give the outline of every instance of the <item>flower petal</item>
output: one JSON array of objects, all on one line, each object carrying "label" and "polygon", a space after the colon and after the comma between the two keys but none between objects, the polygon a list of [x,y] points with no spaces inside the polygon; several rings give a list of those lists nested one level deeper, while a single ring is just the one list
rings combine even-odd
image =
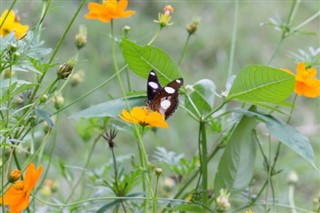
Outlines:
[{"label": "flower petal", "polygon": [[39,179],[43,169],[43,168],[41,165],[36,171],[35,165],[32,163],[31,162],[26,171],[25,180],[24,178],[25,185],[25,189],[23,189],[29,193],[31,193],[32,189],[34,188],[38,180]]}]

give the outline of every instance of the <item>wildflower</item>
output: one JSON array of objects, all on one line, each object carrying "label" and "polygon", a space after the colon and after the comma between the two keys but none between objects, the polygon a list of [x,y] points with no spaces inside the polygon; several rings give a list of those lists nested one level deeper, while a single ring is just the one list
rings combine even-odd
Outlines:
[{"label": "wildflower", "polygon": [[116,0],[103,0],[102,4],[91,2],[88,5],[89,13],[85,14],[85,18],[90,19],[97,19],[102,22],[110,22],[112,19],[117,18],[124,18],[129,17],[135,13],[135,11],[131,10],[124,11],[127,8],[128,2],[127,0],[120,0],[119,2]]},{"label": "wildflower", "polygon": [[9,182],[13,183],[20,179],[21,175],[21,171],[17,169],[14,169],[14,170],[10,172],[9,178]]},{"label": "wildflower", "polygon": [[168,128],[168,125],[165,120],[165,116],[163,115],[158,112],[148,111],[150,110],[144,107],[134,107],[131,111],[130,113],[127,111],[123,109],[121,114],[119,116],[121,119],[127,122],[138,124],[142,126],[155,127]]},{"label": "wildflower", "polygon": [[153,22],[159,23],[161,28],[165,27],[166,26],[172,25],[174,23],[169,23],[170,20],[174,11],[173,7],[170,5],[166,5],[163,10],[163,13],[159,13],[158,16],[158,20],[156,20]]},{"label": "wildflower", "polygon": [[[16,39],[21,39],[27,32],[29,28],[29,26],[27,25],[21,25],[18,19],[14,18],[16,17],[14,12],[11,10],[5,10],[2,14],[0,18],[0,25],[2,25],[0,29],[0,35],[4,36],[4,37],[6,36],[13,31],[15,31],[15,35]],[[6,16],[6,20],[5,18]]]},{"label": "wildflower", "polygon": [[[314,68],[310,68],[306,66],[304,62],[299,62],[296,69],[296,73],[295,78],[296,82],[295,87],[295,93],[298,95],[307,97],[311,98],[315,98],[320,95],[320,80],[316,79],[317,74],[317,70]],[[285,71],[293,75],[292,71],[286,69],[282,69]]]},{"label": "wildflower", "polygon": [[40,166],[37,171],[35,167],[35,166],[32,162],[28,167],[26,171],[25,178],[23,181],[19,181],[14,184],[8,189],[4,195],[4,197],[0,199],[0,204],[2,203],[2,199],[4,200],[4,205],[8,205],[11,213],[19,213],[29,205],[31,191],[35,186],[42,172],[42,166]]},{"label": "wildflower", "polygon": [[227,192],[227,190],[221,189],[219,193],[221,194],[216,198],[216,203],[218,211],[221,212],[227,211],[231,206],[229,200],[230,193]]}]

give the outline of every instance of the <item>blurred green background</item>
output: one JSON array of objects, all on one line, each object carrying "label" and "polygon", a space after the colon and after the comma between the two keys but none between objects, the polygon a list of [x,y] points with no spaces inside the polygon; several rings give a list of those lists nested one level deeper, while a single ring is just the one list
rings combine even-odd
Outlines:
[{"label": "blurred green background", "polygon": [[[201,20],[196,34],[191,37],[187,52],[181,66],[186,86],[204,78],[210,78],[216,85],[218,95],[225,89],[234,21],[235,1],[156,1],[147,1],[129,1],[129,9],[136,10],[136,14],[127,19],[115,19],[116,35],[121,36],[123,26],[130,26],[129,38],[142,45],[146,44],[156,32],[159,26],[153,22],[166,4],[171,4],[175,10],[171,21],[173,25],[164,29],[154,44],[164,50],[175,60],[179,59],[187,34],[185,27],[191,22],[194,16],[200,16]],[[260,25],[268,21],[272,17],[279,17],[285,23],[293,1],[240,1],[237,17],[237,32],[233,70],[233,74],[237,74],[240,69],[253,64],[266,64],[280,40],[281,32],[276,31],[271,25]],[[88,42],[86,47],[79,52],[79,62],[75,71],[83,70],[85,74],[85,81],[76,87],[67,86],[63,94],[67,104],[102,82],[114,73],[111,54],[110,25],[93,20],[86,20],[83,15],[88,12],[86,5],[77,18],[62,47],[59,51],[54,63],[62,64],[75,55],[74,37],[80,24],[86,25],[88,29]],[[91,143],[83,143],[76,130],[76,126],[85,120],[73,120],[68,118],[72,114],[90,106],[122,96],[116,80],[110,83],[60,114],[60,124],[53,130],[59,132],[53,159],[61,158],[69,166],[83,166]],[[311,209],[313,198],[320,194],[320,173],[314,169],[305,161],[286,147],[282,147],[278,168],[283,170],[275,179],[275,188],[278,193],[278,198],[286,204],[287,190],[287,176],[290,170],[297,171],[299,178],[296,191],[296,205],[302,208]],[[144,141],[151,160],[153,152],[157,146],[162,146],[177,153],[184,153],[189,159],[197,153],[198,125],[180,108],[169,120],[170,129],[161,129],[147,134]],[[315,160],[318,167],[320,166],[320,120],[319,99],[309,99],[301,97],[298,101],[290,124],[309,137],[315,152]],[[291,52],[298,53],[299,48],[307,52],[309,47],[320,48],[320,21],[319,17],[301,29],[305,32],[314,32],[314,36],[301,33],[286,39],[270,65],[275,67],[286,68],[295,71],[294,59],[290,56]],[[66,28],[80,1],[65,1],[53,0],[48,14],[43,25],[42,39],[45,43],[45,47],[54,48]],[[18,1],[14,8],[21,18],[22,24],[28,24],[31,28],[38,22],[42,8],[42,1]],[[301,1],[293,21],[294,26],[298,25],[320,10],[320,1]],[[137,148],[135,142],[129,134],[120,132],[117,142],[116,152],[118,156],[129,155],[133,152],[137,157]],[[106,144],[99,143],[92,162],[90,168],[94,169],[109,161],[111,155],[107,148]],[[130,73],[132,90],[145,90],[146,81]],[[258,153],[255,178],[257,182],[264,180],[265,176],[260,153]],[[209,152],[214,146],[218,133],[209,133]],[[48,83],[55,79],[56,67],[50,71],[46,79]],[[2,11],[10,6],[12,1],[6,0],[1,0],[0,6]],[[124,64],[121,54],[120,48],[117,48],[120,65]],[[219,159],[215,159],[211,166],[216,167]],[[55,177],[55,173],[53,168],[48,177]],[[214,173],[211,173],[210,187],[212,187]],[[278,114],[283,120],[287,118]],[[288,113],[289,109],[281,108]],[[264,144],[264,148],[268,148],[268,144]],[[274,150],[277,144],[272,144]],[[220,102],[217,96],[215,101]]]}]

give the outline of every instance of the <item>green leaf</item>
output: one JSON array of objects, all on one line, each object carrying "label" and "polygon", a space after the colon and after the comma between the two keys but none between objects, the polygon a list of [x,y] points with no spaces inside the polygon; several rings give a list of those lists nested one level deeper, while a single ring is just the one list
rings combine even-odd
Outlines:
[{"label": "green leaf", "polygon": [[159,80],[162,85],[165,85],[171,81],[180,77],[181,77],[181,72],[179,67],[175,61],[162,50],[159,48],[148,45],[146,46],[140,46],[131,41],[126,39],[122,39],[122,49],[124,58],[132,71],[138,75],[146,79],[148,75],[151,70],[156,70]]},{"label": "green leaf", "polygon": [[264,122],[265,122],[267,127],[272,135],[276,137],[280,142],[284,144],[295,152],[303,158],[308,162],[315,168],[317,168],[314,162],[314,154],[313,149],[307,137],[300,133],[295,129],[282,121],[277,119],[271,115],[269,115],[257,112],[248,111],[244,109],[236,109],[232,111],[244,113],[248,116],[257,116]]},{"label": "green leaf", "polygon": [[199,205],[195,204],[182,204],[180,205],[175,207],[175,210],[178,211],[195,212],[204,212],[205,210],[204,208]]},{"label": "green leaf", "polygon": [[277,104],[281,103],[288,98],[293,91],[295,83],[295,77],[288,73],[281,70],[265,66],[260,66],[254,65],[245,68],[241,70],[234,81],[227,98],[229,100],[237,100],[245,102],[254,103],[258,103],[260,102]]},{"label": "green leaf", "polygon": [[[122,110],[127,108],[126,105],[125,100],[122,98],[121,98],[109,101],[95,105],[91,106],[90,107],[83,110],[72,115],[71,118],[80,118],[101,117],[118,117]],[[130,106],[130,107],[139,106],[144,106],[145,104],[146,99],[146,95],[142,95],[144,96],[140,96],[128,97],[127,100]]]},{"label": "green leaf", "polygon": [[251,131],[255,128],[256,124],[256,119],[252,117],[248,117],[244,115],[239,122],[231,136],[229,141],[226,146],[223,154],[220,160],[215,178],[214,185],[215,192],[218,197],[220,189],[226,189],[229,191],[239,190],[245,188],[250,182],[252,177],[256,154],[256,144]]},{"label": "green leaf", "polygon": [[214,97],[215,85],[211,80],[207,79],[202,79],[192,85],[187,87],[187,95],[188,95],[185,100],[185,106],[196,115],[204,115],[212,110],[214,102]]}]

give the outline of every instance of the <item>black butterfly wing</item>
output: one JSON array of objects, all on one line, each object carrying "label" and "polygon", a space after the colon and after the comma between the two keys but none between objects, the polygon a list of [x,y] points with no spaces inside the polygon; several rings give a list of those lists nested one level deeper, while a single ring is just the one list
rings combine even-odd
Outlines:
[{"label": "black butterfly wing", "polygon": [[147,95],[148,101],[150,101],[154,99],[154,98],[159,92],[162,88],[159,82],[157,75],[155,71],[151,70],[148,77],[147,86]]},{"label": "black butterfly wing", "polygon": [[179,103],[179,99],[178,98],[179,94],[179,90],[183,84],[183,78],[179,78],[175,80],[174,80],[164,87],[160,89],[160,90],[156,95],[151,101],[148,101],[148,105],[151,110],[156,111],[160,113],[165,115],[165,119],[166,119],[172,115],[177,108]]}]

